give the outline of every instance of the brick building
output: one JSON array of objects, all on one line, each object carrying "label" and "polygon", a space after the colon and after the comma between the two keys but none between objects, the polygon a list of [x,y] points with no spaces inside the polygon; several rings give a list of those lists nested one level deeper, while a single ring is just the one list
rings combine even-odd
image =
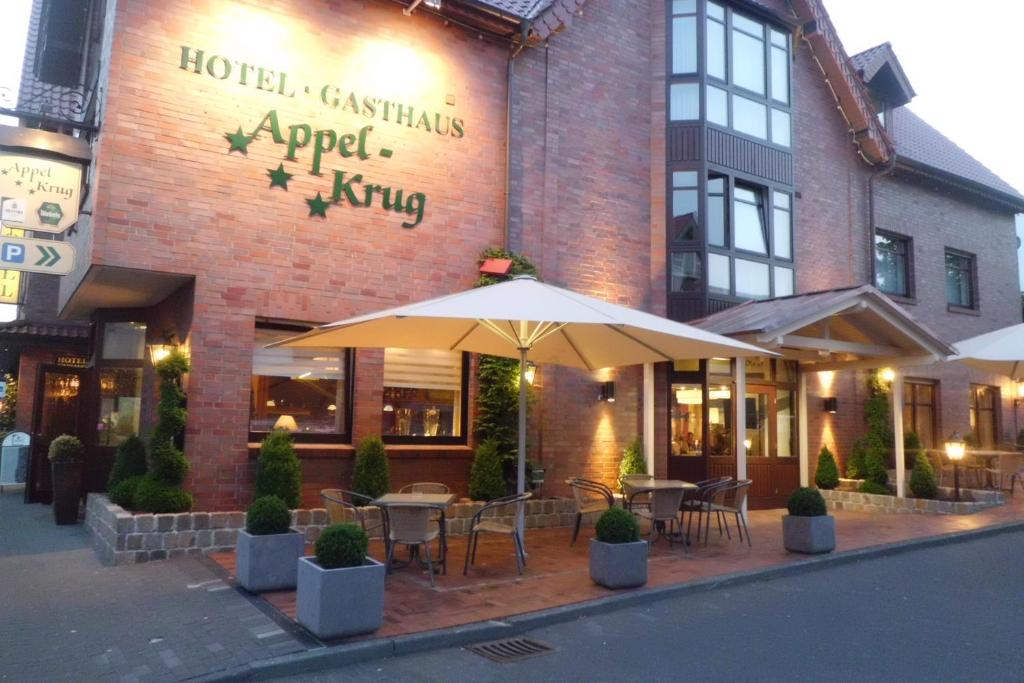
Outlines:
[{"label": "brick building", "polygon": [[[530,257],[549,283],[757,341],[784,357],[737,367],[726,360],[695,360],[596,373],[542,367],[532,419],[531,458],[545,465],[550,494],[570,475],[613,480],[624,445],[642,433],[654,471],[695,480],[716,472],[747,473],[755,480],[754,504],[775,505],[813,469],[816,451],[826,443],[844,460],[860,430],[867,371],[892,364],[908,404],[904,420],[933,446],[955,428],[995,448],[1015,427],[1015,386],[964,368],[920,363],[944,356],[953,341],[1020,321],[1013,214],[1024,210],[1024,198],[905,108],[914,91],[889,45],[848,58],[819,0],[590,0],[273,0],[198,0],[194,2],[36,0],[18,110],[22,125],[90,143],[80,219],[62,238],[78,251],[75,271],[61,279],[48,313],[24,306],[23,323],[47,315],[90,325],[85,369],[60,368],[48,351],[21,354],[19,424],[46,440],[56,428],[77,430],[89,446],[90,487],[102,488],[113,449],[128,433],[145,433],[153,422],[155,386],[149,351],[180,343],[191,355],[186,453],[193,467],[187,484],[202,509],[236,509],[249,503],[257,441],[275,425],[295,428],[307,496],[350,482],[354,444],[367,435],[384,435],[395,485],[435,479],[465,494],[473,444],[474,358],[460,353],[365,349],[308,353],[264,349],[266,344],[314,325],[471,287],[483,249],[502,246]],[[72,406],[46,407],[46,381],[77,377],[82,389]],[[616,382],[615,404],[594,400],[603,381]],[[55,411],[74,420],[46,422]]]}]

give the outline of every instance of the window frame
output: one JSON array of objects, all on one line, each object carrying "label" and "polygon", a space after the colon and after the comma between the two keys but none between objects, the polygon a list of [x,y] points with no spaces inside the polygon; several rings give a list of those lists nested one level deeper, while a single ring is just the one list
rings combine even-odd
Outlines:
[{"label": "window frame", "polygon": [[[136,436],[141,436],[147,428],[147,418],[153,410],[147,408],[147,392],[151,386],[147,368],[151,363],[149,355],[150,337],[150,323],[145,313],[127,310],[115,312],[105,311],[97,316],[94,352],[91,366],[82,370],[89,372],[94,386],[93,390],[81,395],[79,400],[87,400],[91,403],[90,414],[95,415],[94,424],[98,425],[102,419],[102,400],[101,377],[105,369],[141,369],[140,405],[139,426]],[[106,359],[103,354],[108,325],[119,323],[138,323],[146,326],[142,356],[138,359]],[[96,447],[115,449],[117,444],[104,444],[102,430],[96,429],[94,438]]]},{"label": "window frame", "polygon": [[[297,444],[352,444],[352,433],[354,409],[354,377],[356,349],[345,348],[343,363],[346,369],[345,406],[344,419],[345,429],[344,433],[306,433],[296,432],[292,433],[293,442]],[[289,323],[262,321],[257,320],[253,330],[260,329],[284,332],[293,332],[296,336],[315,328],[317,324]],[[254,375],[250,357],[250,390],[249,401],[250,409],[248,439],[250,443],[258,443],[273,431],[252,431],[252,379]],[[255,352],[255,344],[251,349]]]},{"label": "window frame", "polygon": [[[932,425],[931,442],[934,447],[939,447],[942,442],[940,438],[941,431],[940,381],[932,379],[908,377],[904,379],[904,409],[909,409],[910,415],[910,421],[905,420],[905,432],[912,431],[921,437],[920,430],[916,429],[918,421],[918,407],[929,407],[932,412]],[[918,401],[918,388],[923,386],[930,387],[932,395],[930,404]]]},{"label": "window frame", "polygon": [[[991,413],[993,441],[988,447],[993,449],[998,447],[1002,426],[1002,397],[1000,387],[997,386],[971,382],[969,386],[969,416],[973,415],[972,433],[978,448],[986,449],[986,444],[981,442],[980,430],[977,428],[982,412]],[[978,401],[978,389],[986,389],[991,391],[992,397],[992,408],[981,410]]]},{"label": "window frame", "polygon": [[[910,236],[883,229],[876,229],[872,238],[873,242],[872,267],[872,282],[875,287],[886,295],[896,300],[908,303],[916,302],[916,284],[914,254],[914,239]],[[877,242],[878,235],[887,239],[901,241],[905,246],[905,251],[903,259],[905,272],[906,293],[889,292],[881,288],[878,284],[877,254],[879,249]]]},{"label": "window frame", "polygon": [[[411,436],[389,435],[383,434],[383,423],[381,423],[381,437],[383,442],[388,445],[424,445],[455,446],[468,444],[469,377],[472,358],[471,353],[463,351],[462,356],[460,403],[460,436]],[[381,385],[381,409],[383,409],[383,379]],[[381,367],[383,372],[383,361]]]},{"label": "window frame", "polygon": [[[946,246],[943,253],[944,285],[946,296],[947,309],[952,312],[976,312],[980,310],[980,300],[978,282],[978,275],[977,256],[973,253]],[[971,300],[969,306],[949,301],[949,278],[950,270],[948,260],[950,256],[966,259],[968,263],[967,273]]]}]

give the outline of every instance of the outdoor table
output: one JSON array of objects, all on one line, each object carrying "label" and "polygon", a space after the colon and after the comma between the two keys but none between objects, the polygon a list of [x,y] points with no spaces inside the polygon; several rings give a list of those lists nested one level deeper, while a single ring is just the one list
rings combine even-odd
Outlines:
[{"label": "outdoor table", "polygon": [[411,492],[407,493],[388,493],[374,500],[371,504],[379,507],[386,512],[386,508],[393,506],[402,506],[406,507],[419,506],[432,508],[440,511],[440,526],[439,537],[442,556],[441,561],[442,573],[446,575],[447,565],[446,512],[448,507],[457,501],[457,495],[449,493],[424,493]]},{"label": "outdoor table", "polygon": [[[650,478],[648,479],[633,479],[622,481],[624,492],[624,505],[628,511],[633,498],[639,494],[648,493],[658,490],[665,490],[682,489],[687,492],[698,490],[697,484],[673,479],[662,479]],[[663,526],[664,522],[657,522],[659,529]]]}]

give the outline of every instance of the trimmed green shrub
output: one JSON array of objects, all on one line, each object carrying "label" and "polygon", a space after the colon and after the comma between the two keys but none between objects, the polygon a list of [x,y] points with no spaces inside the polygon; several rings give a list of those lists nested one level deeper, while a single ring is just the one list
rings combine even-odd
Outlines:
[{"label": "trimmed green shrub", "polygon": [[869,435],[866,440],[865,469],[864,478],[880,485],[885,486],[888,482],[888,473],[885,460],[886,450],[882,441],[873,435]]},{"label": "trimmed green shrub", "polygon": [[[185,427],[187,413],[185,407],[186,397],[180,386],[182,377],[190,368],[188,357],[179,349],[175,348],[163,359],[156,364],[155,368],[160,380],[159,392],[160,396],[157,408],[158,419],[153,432],[150,444],[150,459],[148,465],[148,478],[167,487],[179,488],[189,470],[189,464],[179,446]],[[179,506],[186,500],[180,496],[171,496],[165,492],[155,493],[159,487],[147,486],[147,493],[153,494],[145,497],[161,504],[174,498]],[[141,506],[141,501],[136,499],[136,504]],[[150,512],[157,512],[141,507]]]},{"label": "trimmed green shrub", "polygon": [[277,496],[291,509],[299,508],[301,499],[301,465],[295,453],[291,434],[284,430],[278,429],[273,431],[263,439],[260,449],[255,484],[255,497]]},{"label": "trimmed green shrub", "polygon": [[866,480],[861,483],[858,489],[859,492],[864,493],[882,495],[892,495],[892,493],[887,486],[870,480]]},{"label": "trimmed green shrub", "polygon": [[849,479],[861,479],[865,477],[866,473],[866,465],[865,461],[866,455],[866,437],[861,437],[854,441],[851,450],[850,457],[847,463],[846,474]]},{"label": "trimmed green shrub", "polygon": [[487,439],[477,446],[471,469],[469,487],[470,497],[474,500],[489,501],[504,495],[506,491],[506,482],[503,472],[502,459],[497,440]]},{"label": "trimmed green shrub", "polygon": [[923,452],[919,452],[916,456],[909,484],[910,489],[914,496],[918,498],[931,499],[936,498],[938,491],[938,487],[933,466],[929,459]]},{"label": "trimmed green shrub", "polygon": [[917,434],[914,432],[907,432],[904,436],[904,451],[905,467],[912,468],[916,462],[917,456],[925,453],[924,446]]},{"label": "trimmed green shrub", "polygon": [[117,448],[113,465],[108,482],[108,487],[111,492],[116,485],[127,479],[145,475],[147,471],[147,456],[145,444],[142,439],[135,435],[131,435],[126,438]]},{"label": "trimmed green shrub", "polygon": [[595,528],[597,540],[601,542],[614,544],[635,542],[640,539],[640,533],[639,526],[634,516],[629,512],[622,508],[613,507],[602,513],[597,522]]},{"label": "trimmed green shrub", "polygon": [[155,513],[177,513],[191,510],[193,503],[192,496],[176,486],[160,481],[148,474],[141,479],[135,490],[134,497],[134,503],[137,510]]},{"label": "trimmed green shrub", "polygon": [[108,496],[111,502],[124,508],[129,509],[133,509],[136,507],[135,498],[137,488],[145,477],[144,476],[133,476],[122,480],[110,487]]},{"label": "trimmed green shrub", "polygon": [[839,483],[839,470],[834,456],[826,446],[823,446],[819,454],[817,466],[815,474],[815,483],[819,488],[828,490],[835,489]]},{"label": "trimmed green shrub", "polygon": [[267,535],[288,533],[290,528],[291,516],[288,505],[279,497],[275,495],[266,495],[255,499],[248,509],[246,516],[246,531],[253,535]]},{"label": "trimmed green shrub", "polygon": [[374,499],[390,491],[389,467],[384,445],[380,437],[374,436],[365,438],[360,442],[356,450],[352,490],[356,492]]},{"label": "trimmed green shrub", "polygon": [[804,517],[814,517],[827,515],[827,509],[825,501],[821,493],[817,489],[808,487],[802,487],[794,491],[789,498],[787,504],[787,508],[790,515]]},{"label": "trimmed green shrub", "polygon": [[642,440],[638,435],[624,451],[619,470],[620,476],[632,474],[647,474],[647,469]]},{"label": "trimmed green shrub", "polygon": [[157,480],[173,486],[180,486],[184,481],[190,467],[182,452],[172,442],[166,442],[161,444],[152,446],[151,460],[148,474]]},{"label": "trimmed green shrub", "polygon": [[84,451],[84,447],[81,441],[77,437],[66,434],[62,434],[51,441],[48,452],[48,457],[51,462],[81,462]]},{"label": "trimmed green shrub", "polygon": [[358,525],[350,523],[330,525],[321,534],[315,545],[315,555],[317,563],[324,569],[330,569],[363,566],[367,555],[368,539],[366,532]]}]

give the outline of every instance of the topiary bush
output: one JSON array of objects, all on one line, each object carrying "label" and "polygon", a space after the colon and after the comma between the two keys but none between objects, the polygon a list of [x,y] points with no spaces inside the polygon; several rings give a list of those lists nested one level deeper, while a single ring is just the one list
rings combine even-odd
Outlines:
[{"label": "topiary bush", "polygon": [[865,469],[864,478],[879,485],[884,486],[888,483],[888,473],[885,462],[886,450],[882,441],[870,434],[866,440],[865,455]]},{"label": "topiary bush", "polygon": [[368,541],[367,533],[359,526],[350,522],[328,526],[321,534],[315,545],[315,555],[317,563],[324,569],[330,569],[363,566],[367,555]]},{"label": "topiary bush", "polygon": [[850,457],[847,463],[846,472],[847,478],[854,479],[861,479],[865,477],[866,471],[866,465],[865,461],[866,455],[866,439],[862,437],[854,441],[851,448]]},{"label": "topiary bush", "polygon": [[794,491],[789,498],[787,504],[787,508],[790,515],[802,517],[814,517],[827,515],[827,507],[824,499],[820,491],[814,488],[806,487],[801,487]]},{"label": "topiary bush", "polygon": [[933,466],[930,460],[923,452],[919,452],[916,456],[909,484],[910,489],[913,495],[918,498],[928,499],[932,499],[936,497],[938,493],[938,486]]},{"label": "topiary bush", "polygon": [[826,446],[822,446],[818,459],[815,475],[815,483],[818,488],[828,490],[835,489],[839,483],[839,470],[834,456]]},{"label": "topiary bush", "polygon": [[261,443],[255,486],[255,497],[278,496],[290,509],[299,508],[301,499],[301,465],[295,451],[290,432],[279,429],[271,432]]},{"label": "topiary bush", "polygon": [[275,495],[266,495],[255,499],[248,509],[246,516],[246,531],[253,535],[271,535],[288,533],[290,529],[291,515],[288,505],[279,497]]},{"label": "topiary bush", "polygon": [[130,435],[117,448],[113,465],[108,482],[108,488],[111,492],[120,483],[130,478],[135,478],[147,474],[147,456],[145,444],[142,439],[135,435]]},{"label": "topiary bush", "polygon": [[55,463],[62,462],[81,462],[84,451],[84,447],[81,441],[77,437],[66,434],[62,434],[51,441],[48,452],[48,457],[50,461]]},{"label": "topiary bush", "polygon": [[647,474],[647,467],[643,451],[644,449],[642,440],[638,435],[624,451],[619,470],[620,476],[632,474]]},{"label": "topiary bush", "polygon": [[887,486],[870,480],[864,480],[858,488],[858,492],[879,495],[892,495],[892,493]]},{"label": "topiary bush", "polygon": [[133,500],[135,509],[153,513],[177,513],[190,511],[194,502],[191,495],[183,491],[178,487],[158,480],[149,475],[140,480],[135,490]]},{"label": "topiary bush", "polygon": [[904,436],[904,456],[906,468],[912,468],[917,460],[917,456],[925,453],[924,446],[918,435],[914,432],[907,432]]},{"label": "topiary bush", "polygon": [[133,476],[122,480],[110,487],[108,496],[111,502],[124,508],[129,509],[135,509],[137,506],[135,502],[136,490],[145,477],[143,476]]},{"label": "topiary bush", "polygon": [[356,452],[352,490],[356,492],[374,499],[390,491],[389,467],[384,445],[380,437],[374,436],[365,438],[359,443]]},{"label": "topiary bush", "polygon": [[503,473],[502,458],[497,440],[487,439],[477,446],[470,473],[469,492],[471,499],[476,500],[489,501],[504,495],[506,491],[506,481]]},{"label": "topiary bush", "polygon": [[635,542],[640,540],[640,533],[639,526],[634,516],[624,508],[610,508],[601,514],[595,526],[597,541],[614,544]]}]

